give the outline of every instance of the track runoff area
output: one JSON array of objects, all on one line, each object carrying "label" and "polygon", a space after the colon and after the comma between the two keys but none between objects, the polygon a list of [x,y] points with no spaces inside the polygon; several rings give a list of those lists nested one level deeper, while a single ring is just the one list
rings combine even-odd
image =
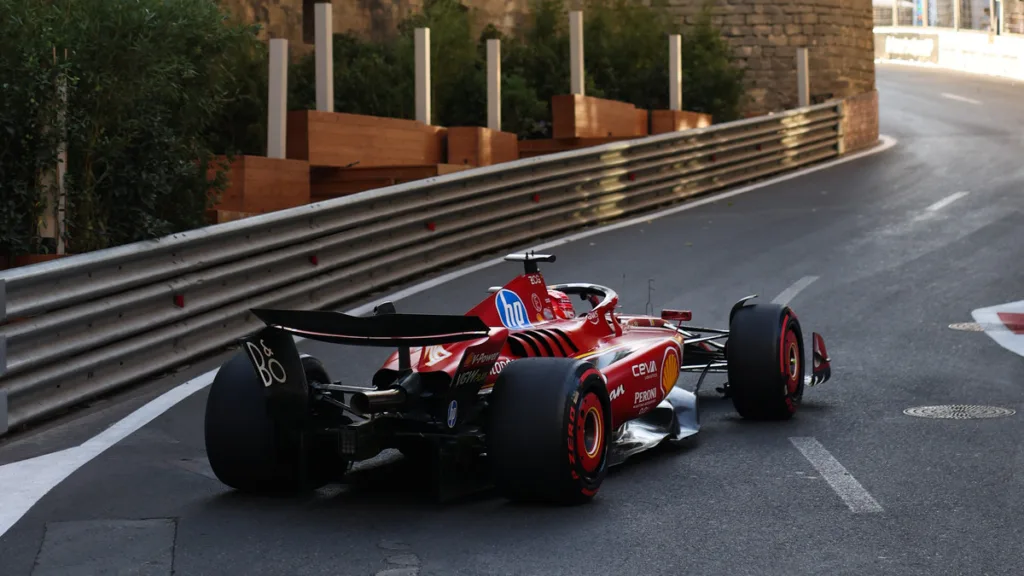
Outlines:
[{"label": "track runoff area", "polygon": [[[931,574],[940,571],[1011,574],[1016,547],[999,527],[1022,519],[1013,495],[1020,493],[1019,410],[1021,277],[1010,263],[1022,259],[1018,169],[1020,138],[1006,128],[1015,93],[1002,86],[970,86],[934,72],[894,73],[878,66],[885,142],[875,150],[749,187],[720,193],[665,211],[544,243],[531,249],[559,257],[543,271],[551,282],[591,281],[616,288],[625,312],[643,313],[646,307],[691,309],[704,326],[726,317],[735,297],[758,292],[760,302],[791,303],[805,326],[824,335],[833,359],[833,381],[811,391],[795,420],[779,425],[746,425],[706,386],[709,410],[700,444],[692,450],[641,458],[609,476],[593,505],[574,509],[515,508],[487,498],[437,510],[395,495],[321,496],[315,501],[238,500],[202,467],[202,407],[212,371],[180,384],[81,443],[0,465],[0,574],[47,574],[90,558],[93,566],[121,569],[149,561],[160,574],[242,570],[246,573],[360,574],[637,573],[763,573],[824,573],[858,568],[869,573]],[[346,312],[366,316],[380,300],[395,301],[400,311],[460,314],[516,272],[515,265],[496,257],[403,289]],[[941,93],[957,94],[1003,110],[999,118],[982,112],[965,120],[951,108],[977,106]],[[349,354],[327,368],[341,378],[364,359]],[[306,341],[299,348],[326,357],[320,344]],[[980,153],[964,156],[961,144],[969,139]],[[996,175],[983,181],[966,176],[979,170]],[[704,532],[679,541],[687,526]],[[143,551],[124,544],[130,541],[153,544]],[[670,239],[678,249],[651,250]],[[362,361],[372,371],[377,357]]]}]

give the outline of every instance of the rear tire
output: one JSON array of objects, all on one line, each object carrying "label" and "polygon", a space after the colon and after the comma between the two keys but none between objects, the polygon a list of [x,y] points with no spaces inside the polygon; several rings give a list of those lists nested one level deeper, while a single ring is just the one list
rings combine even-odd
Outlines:
[{"label": "rear tire", "polygon": [[804,348],[801,327],[794,313],[787,307],[774,304],[759,304],[740,307],[730,320],[730,333],[726,348],[730,392],[735,409],[743,418],[759,420],[782,420],[791,418],[796,412],[801,402],[804,389]]},{"label": "rear tire", "polygon": [[490,396],[490,416],[487,435],[488,453],[496,486],[502,495],[514,501],[538,501],[566,505],[586,503],[596,495],[606,475],[611,427],[610,401],[605,383],[600,373],[589,362],[555,358],[531,358],[514,361],[503,369]]},{"label": "rear tire", "polygon": [[[212,469],[221,482],[239,491],[261,493],[280,493],[315,489],[327,483],[339,463],[323,442],[306,435],[299,426],[289,426],[272,417],[265,388],[245,354],[240,352],[220,368],[211,386],[206,406],[204,427],[207,455]],[[326,372],[318,361],[309,357],[301,359],[307,381],[326,381]]]}]

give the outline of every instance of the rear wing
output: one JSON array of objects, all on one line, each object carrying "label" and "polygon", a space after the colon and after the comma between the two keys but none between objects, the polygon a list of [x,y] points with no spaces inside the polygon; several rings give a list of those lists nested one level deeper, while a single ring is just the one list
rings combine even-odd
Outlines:
[{"label": "rear wing", "polygon": [[268,326],[308,339],[331,343],[370,346],[399,347],[410,347],[436,345],[488,337],[491,329],[477,316],[409,314],[385,314],[366,317],[359,317],[336,312],[289,310],[253,309],[250,311]]}]

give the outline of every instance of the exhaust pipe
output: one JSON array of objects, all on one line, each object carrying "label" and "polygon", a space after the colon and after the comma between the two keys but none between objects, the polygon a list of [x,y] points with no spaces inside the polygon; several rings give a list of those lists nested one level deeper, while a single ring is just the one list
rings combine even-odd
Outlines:
[{"label": "exhaust pipe", "polygon": [[401,388],[394,388],[387,390],[374,390],[356,393],[352,396],[351,403],[352,408],[363,414],[368,414],[380,412],[399,407],[405,404],[406,396],[405,390]]}]

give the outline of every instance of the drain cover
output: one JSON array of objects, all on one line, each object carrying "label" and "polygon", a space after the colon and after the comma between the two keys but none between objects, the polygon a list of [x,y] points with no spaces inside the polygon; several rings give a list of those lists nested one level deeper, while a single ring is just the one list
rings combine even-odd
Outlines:
[{"label": "drain cover", "polygon": [[991,406],[967,405],[940,405],[938,406],[926,406],[909,408],[903,411],[906,415],[918,417],[938,419],[969,419],[994,418],[1014,415],[1016,410]]},{"label": "drain cover", "polygon": [[955,330],[962,331],[983,332],[984,328],[980,324],[976,322],[965,322],[961,323],[954,323],[949,325],[949,328]]}]

